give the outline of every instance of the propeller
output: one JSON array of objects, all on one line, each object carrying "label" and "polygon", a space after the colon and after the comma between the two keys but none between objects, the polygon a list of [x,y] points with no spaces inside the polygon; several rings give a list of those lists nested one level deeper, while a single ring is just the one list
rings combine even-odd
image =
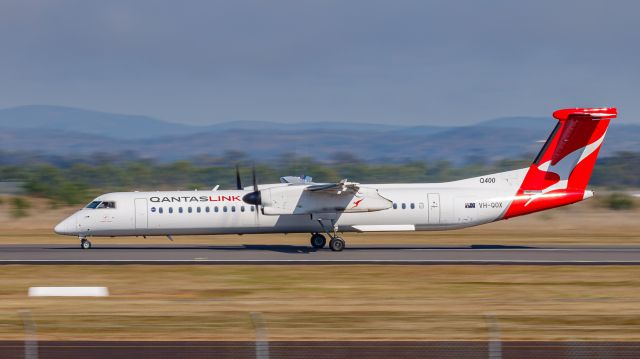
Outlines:
[{"label": "propeller", "polygon": [[236,187],[238,190],[242,190],[243,189],[241,183],[241,179],[240,175],[239,166],[237,163],[235,167],[236,181]]},{"label": "propeller", "polygon": [[252,175],[253,191],[243,196],[242,200],[248,204],[254,205],[255,207],[256,216],[258,216],[259,207],[261,204],[261,195],[260,191],[258,187],[256,173],[255,164],[252,169]]}]

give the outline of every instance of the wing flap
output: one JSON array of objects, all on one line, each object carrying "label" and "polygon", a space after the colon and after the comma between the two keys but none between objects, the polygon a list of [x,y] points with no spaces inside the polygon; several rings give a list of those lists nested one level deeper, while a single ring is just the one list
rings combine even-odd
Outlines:
[{"label": "wing flap", "polygon": [[344,194],[346,195],[350,194],[354,194],[358,192],[360,188],[358,183],[353,182],[349,182],[344,178],[343,180],[337,183],[319,184],[309,186],[305,188],[305,191],[338,195]]}]

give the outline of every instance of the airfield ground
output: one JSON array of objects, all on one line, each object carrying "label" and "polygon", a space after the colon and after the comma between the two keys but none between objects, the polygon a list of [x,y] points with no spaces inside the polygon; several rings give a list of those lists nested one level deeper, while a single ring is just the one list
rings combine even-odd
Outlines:
[{"label": "airfield ground", "polygon": [[[640,341],[640,266],[534,266],[466,265],[417,266],[405,265],[296,266],[136,265],[7,265],[0,268],[0,340],[23,340],[24,330],[19,311],[29,310],[37,327],[38,339],[46,340],[255,340],[255,334],[249,313],[262,313],[269,340],[486,340],[490,337],[489,327],[498,328],[502,340],[583,340]],[[346,239],[362,245],[391,243],[447,245],[493,244],[502,245],[553,245],[640,246],[640,211],[611,211],[586,202],[574,206],[461,231],[396,234],[345,234]],[[52,226],[75,209],[69,208],[52,210],[32,199],[31,217],[17,219],[10,217],[7,200],[0,207],[0,244],[58,243],[77,244],[77,238],[57,236],[51,233]],[[262,236],[228,236],[176,237],[176,243],[225,244],[307,244],[307,235],[266,235]],[[27,291],[30,286],[108,286],[111,294],[109,298],[28,298]],[[102,243],[168,243],[162,238],[92,239],[96,246]]]},{"label": "airfield ground", "polygon": [[[25,336],[19,310],[29,310],[37,327],[38,339],[45,340],[252,340],[256,337],[249,313],[262,313],[269,340],[485,340],[491,336],[487,326],[497,324],[502,340],[571,340],[640,341],[640,266],[630,266],[296,266],[29,266],[3,266],[0,275],[0,339],[19,340]],[[27,298],[28,287],[44,285],[67,286],[108,286],[111,296],[107,298]]]}]

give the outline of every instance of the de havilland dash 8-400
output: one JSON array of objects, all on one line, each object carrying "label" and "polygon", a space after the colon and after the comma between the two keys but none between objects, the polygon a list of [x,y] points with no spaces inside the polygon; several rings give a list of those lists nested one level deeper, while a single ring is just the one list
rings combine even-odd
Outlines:
[{"label": "de havilland dash 8-400", "polygon": [[278,233],[311,233],[310,244],[317,249],[326,246],[326,235],[330,236],[329,246],[334,252],[343,250],[346,242],[337,234],[348,232],[384,232],[446,230],[470,227],[575,203],[594,196],[587,186],[610,120],[618,115],[615,108],[574,108],[555,111],[553,116],[559,121],[532,164],[526,168],[444,183],[362,184],[343,180],[337,183],[315,183],[308,177],[281,177],[281,183],[257,185],[254,170],[252,187],[242,188],[237,170],[237,190],[134,192],[109,193],[99,196],[85,207],[59,223],[54,229],[57,234],[78,236],[83,249],[92,248],[88,237],[148,236],[199,235]]}]

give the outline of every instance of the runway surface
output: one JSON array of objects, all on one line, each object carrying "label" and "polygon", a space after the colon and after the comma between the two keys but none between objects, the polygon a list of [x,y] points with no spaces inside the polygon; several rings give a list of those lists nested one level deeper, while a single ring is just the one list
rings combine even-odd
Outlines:
[{"label": "runway surface", "polygon": [[372,246],[356,245],[350,246],[342,252],[333,252],[328,249],[315,250],[305,246],[279,245],[236,245],[232,246],[182,245],[155,245],[151,246],[131,245],[97,245],[88,250],[81,250],[79,246],[47,244],[43,245],[0,245],[0,264],[258,264],[442,264],[500,264],[563,265],[640,265],[640,247],[635,246],[621,247],[579,247],[575,246],[555,247],[495,246],[440,247],[434,246]]},{"label": "runway surface", "polygon": [[[280,341],[262,342],[262,350],[256,350],[256,342],[198,342],[146,341],[142,342],[130,341],[113,342],[109,341],[85,342],[44,341],[39,343],[32,351],[37,352],[39,358],[54,359],[91,358],[95,359],[128,358],[146,359],[151,358],[188,358],[192,359],[207,358],[255,358],[259,359],[302,358],[328,359],[335,358],[368,358],[372,359],[405,358],[430,358],[434,359],[459,358],[477,359],[492,358],[552,358],[557,359],[594,358],[637,358],[640,354],[640,342],[546,342],[536,341],[518,342],[506,341],[501,343],[478,341],[440,341],[424,342],[406,341],[388,342],[384,341],[358,342],[335,341],[331,342],[284,342]],[[21,359],[25,357],[24,342],[12,341],[0,341],[0,357],[7,359]]]}]

